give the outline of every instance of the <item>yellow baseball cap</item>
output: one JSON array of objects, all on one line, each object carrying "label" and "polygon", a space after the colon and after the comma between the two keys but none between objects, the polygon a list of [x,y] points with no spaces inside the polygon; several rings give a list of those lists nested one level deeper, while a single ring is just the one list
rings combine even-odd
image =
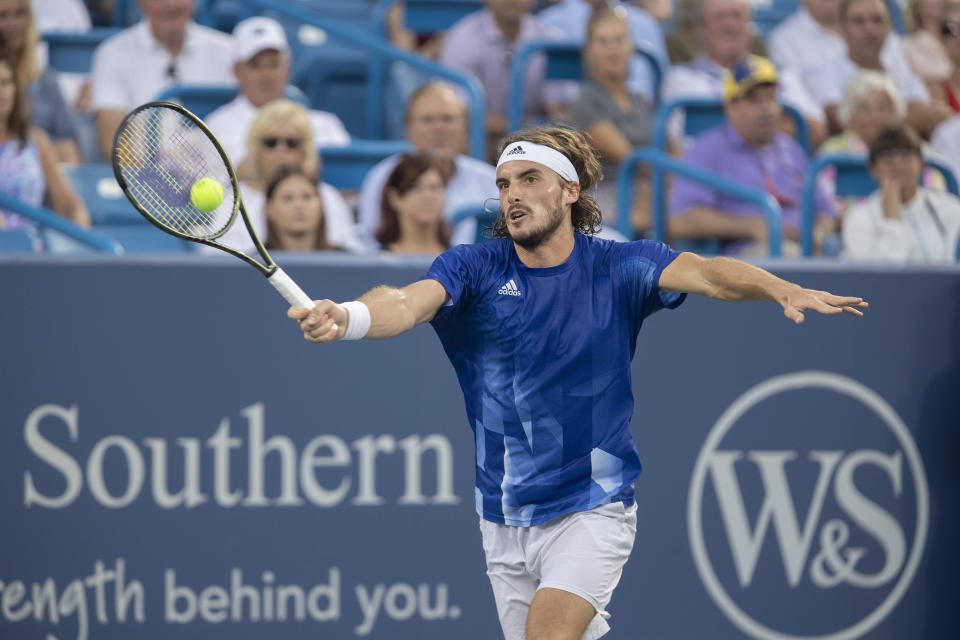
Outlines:
[{"label": "yellow baseball cap", "polygon": [[724,95],[726,100],[734,100],[742,97],[756,86],[764,84],[778,84],[778,76],[776,68],[768,59],[754,55],[750,55],[725,74],[725,82]]}]

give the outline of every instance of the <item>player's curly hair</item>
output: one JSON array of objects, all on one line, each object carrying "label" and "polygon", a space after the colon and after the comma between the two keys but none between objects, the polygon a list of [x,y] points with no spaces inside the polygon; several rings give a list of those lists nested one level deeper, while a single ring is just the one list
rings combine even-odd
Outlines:
[{"label": "player's curly hair", "polygon": [[[591,193],[603,177],[602,170],[597,153],[589,144],[580,132],[569,127],[547,126],[529,128],[518,131],[503,140],[499,146],[497,153],[498,158],[507,146],[518,141],[527,141],[552,148],[566,156],[572,163],[578,175],[580,184],[580,198],[570,207],[574,230],[586,235],[596,234],[601,228],[602,214],[595,196]],[[503,207],[493,225],[492,233],[495,238],[505,238],[509,237],[505,213]]]}]

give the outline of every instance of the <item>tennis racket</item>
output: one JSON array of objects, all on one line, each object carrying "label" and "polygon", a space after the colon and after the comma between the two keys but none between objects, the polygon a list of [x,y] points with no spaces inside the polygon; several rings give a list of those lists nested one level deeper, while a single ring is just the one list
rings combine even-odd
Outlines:
[{"label": "tennis racket", "polygon": [[[255,231],[243,204],[234,170],[224,150],[208,127],[196,116],[182,106],[168,102],[151,102],[136,108],[123,119],[115,136],[112,152],[112,166],[118,182],[129,201],[151,223],[173,236],[217,248],[241,259],[261,272],[291,306],[313,308],[314,302],[271,258]],[[223,201],[215,208],[206,212],[192,204],[190,195],[193,184],[204,178],[215,180],[223,188]],[[235,223],[238,212],[264,264],[240,251],[216,241]]]}]

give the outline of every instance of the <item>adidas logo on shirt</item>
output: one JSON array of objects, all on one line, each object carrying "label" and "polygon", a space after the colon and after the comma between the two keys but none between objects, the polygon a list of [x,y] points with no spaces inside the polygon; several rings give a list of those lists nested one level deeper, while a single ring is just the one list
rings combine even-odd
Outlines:
[{"label": "adidas logo on shirt", "polygon": [[501,295],[520,296],[522,295],[513,279],[511,279],[498,290],[498,294]]},{"label": "adidas logo on shirt", "polygon": [[525,152],[522,148],[522,146],[517,146],[508,153],[506,154],[508,155],[525,154]]}]

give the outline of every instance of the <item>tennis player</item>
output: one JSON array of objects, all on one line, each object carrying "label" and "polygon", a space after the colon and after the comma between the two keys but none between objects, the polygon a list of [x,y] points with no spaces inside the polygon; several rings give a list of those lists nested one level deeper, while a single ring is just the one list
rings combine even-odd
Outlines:
[{"label": "tennis player", "polygon": [[632,548],[637,527],[633,484],[642,468],[629,426],[633,410],[630,366],[643,318],[662,308],[676,308],[689,292],[729,301],[775,301],[796,324],[804,320],[804,311],[861,316],[866,301],[802,288],[751,265],[729,258],[705,259],[650,240],[620,243],[593,238],[603,216],[590,193],[602,175],[596,154],[577,131],[562,128],[538,128],[517,132],[502,143],[497,169],[500,209],[492,242],[456,246],[437,257],[424,278],[404,288],[379,287],[351,302],[318,301],[315,309],[291,308],[287,316],[298,320],[307,340],[319,343],[345,339],[392,337],[427,321],[433,325],[457,373],[476,440],[476,502],[487,566],[503,631],[507,640],[594,640],[609,631],[606,608]]}]

